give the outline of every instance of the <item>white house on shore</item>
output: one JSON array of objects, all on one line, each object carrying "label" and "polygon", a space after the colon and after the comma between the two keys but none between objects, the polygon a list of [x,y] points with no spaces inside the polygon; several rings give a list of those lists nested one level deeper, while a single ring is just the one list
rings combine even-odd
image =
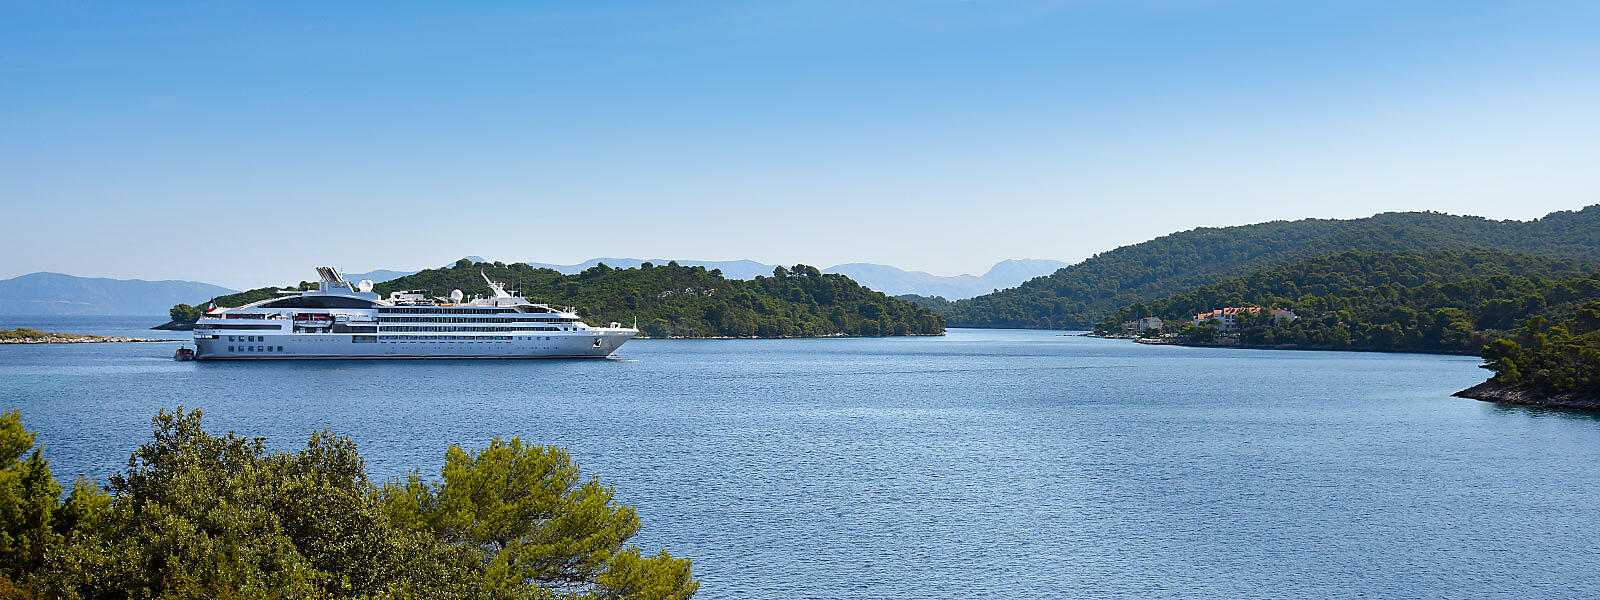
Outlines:
[{"label": "white house on shore", "polygon": [[1162,328],[1164,324],[1163,320],[1158,317],[1153,316],[1149,316],[1133,321],[1127,321],[1122,324],[1123,330],[1128,333],[1140,333],[1151,330],[1158,330]]},{"label": "white house on shore", "polygon": [[[1193,324],[1198,326],[1213,323],[1219,331],[1227,332],[1237,330],[1236,316],[1242,313],[1259,314],[1263,309],[1259,307],[1227,307],[1197,314],[1193,320]],[[1292,322],[1297,319],[1297,315],[1291,311],[1284,309],[1272,309],[1268,313],[1274,318],[1274,322],[1282,320]]]}]

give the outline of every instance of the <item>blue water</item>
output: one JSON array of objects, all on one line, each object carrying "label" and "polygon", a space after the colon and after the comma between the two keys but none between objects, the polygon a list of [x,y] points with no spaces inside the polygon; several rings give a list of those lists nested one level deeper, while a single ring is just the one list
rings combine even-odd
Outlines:
[{"label": "blue water", "polygon": [[[276,447],[293,447],[318,427],[348,434],[359,443],[374,479],[438,470],[448,444],[480,445],[496,434],[567,446],[586,469],[608,480],[645,521],[639,545],[693,558],[703,598],[976,598],[1593,597],[1600,593],[1600,421],[1590,415],[1503,407],[1449,396],[1485,377],[1473,358],[1390,354],[1293,352],[1153,347],[1039,331],[956,330],[940,338],[789,340],[639,340],[622,347],[625,360],[577,361],[179,363],[169,360],[172,344],[0,346],[0,408],[22,408],[25,424],[40,433],[58,476],[111,474],[149,434],[148,418],[160,407],[202,407],[211,428],[267,436]],[[109,319],[86,333],[108,333],[142,323]]]}]

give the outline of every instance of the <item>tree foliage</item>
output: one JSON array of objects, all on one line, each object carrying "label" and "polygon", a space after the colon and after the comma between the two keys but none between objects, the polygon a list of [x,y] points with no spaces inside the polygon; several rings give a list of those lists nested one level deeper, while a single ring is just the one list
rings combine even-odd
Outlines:
[{"label": "tree foliage", "polygon": [[1159,298],[1286,263],[1346,251],[1426,251],[1488,248],[1519,253],[1600,261],[1600,208],[1599,204],[1576,212],[1558,212],[1530,222],[1502,221],[1429,212],[1381,214],[1361,219],[1280,221],[1222,228],[1199,228],[1108,251],[1017,287],[953,303],[939,310],[952,327],[1089,328],[1122,305]]},{"label": "tree foliage", "polygon": [[1585,304],[1567,318],[1553,326],[1548,325],[1549,321],[1539,316],[1529,318],[1507,338],[1497,338],[1483,348],[1482,356],[1485,361],[1483,367],[1494,372],[1493,381],[1502,385],[1548,397],[1563,394],[1600,398],[1600,301]]},{"label": "tree foliage", "polygon": [[952,302],[942,296],[927,296],[910,293],[892,296],[897,299],[906,301],[932,310],[936,313],[947,308]]},{"label": "tree foliage", "polygon": [[451,447],[442,483],[425,483],[418,476],[378,485],[369,482],[353,441],[324,431],[313,433],[302,450],[269,453],[262,439],[205,433],[199,412],[179,410],[156,415],[154,440],[140,447],[104,488],[80,479],[64,503],[37,448],[22,461],[32,442],[14,411],[0,419],[0,458],[15,456],[0,473],[0,516],[4,516],[0,588],[51,598],[439,598],[487,599],[584,598],[690,598],[697,589],[688,561],[662,552],[647,558],[628,542],[640,528],[637,516],[594,478],[581,481],[580,470],[565,451],[497,439],[479,453]]},{"label": "tree foliage", "polygon": [[0,414],[0,578],[14,581],[21,580],[43,563],[45,550],[60,543],[60,536],[54,529],[57,498],[62,490],[54,480],[33,435],[22,428],[19,413],[13,410]]},{"label": "tree foliage", "polygon": [[1531,256],[1487,250],[1425,252],[1349,252],[1292,263],[1198,288],[1192,291],[1118,309],[1095,329],[1114,332],[1121,321],[1154,314],[1176,324],[1186,323],[1198,313],[1229,306],[1249,306],[1292,309],[1300,318],[1291,323],[1263,315],[1239,314],[1237,340],[1248,345],[1294,345],[1300,347],[1474,353],[1488,340],[1533,314],[1563,314],[1576,310],[1579,304],[1600,297],[1600,268],[1588,262]]}]

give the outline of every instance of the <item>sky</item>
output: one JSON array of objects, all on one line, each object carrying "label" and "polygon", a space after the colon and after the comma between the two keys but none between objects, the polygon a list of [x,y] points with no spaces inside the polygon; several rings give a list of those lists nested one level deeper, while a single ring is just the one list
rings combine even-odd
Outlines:
[{"label": "sky", "polygon": [[0,207],[9,218],[0,235],[0,278],[39,271],[122,278],[199,280],[237,288],[308,279],[324,263],[357,271],[434,267],[471,254],[495,260],[573,263],[599,255],[829,265],[868,261],[939,274],[980,273],[1005,258],[1081,259],[1112,248],[1191,228],[1310,217],[1351,218],[1387,211],[1426,210],[1523,220],[1600,201],[1600,2],[962,1],[313,3],[0,1]]}]

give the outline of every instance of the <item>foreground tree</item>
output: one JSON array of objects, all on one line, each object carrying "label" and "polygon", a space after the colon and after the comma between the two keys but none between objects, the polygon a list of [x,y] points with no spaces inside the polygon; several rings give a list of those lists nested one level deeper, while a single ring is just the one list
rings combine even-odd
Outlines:
[{"label": "foreground tree", "polygon": [[[578,467],[563,450],[496,441],[478,454],[451,447],[443,483],[425,484],[417,476],[379,487],[369,482],[353,441],[323,431],[312,434],[302,450],[268,453],[261,438],[205,433],[200,412],[179,410],[156,415],[154,440],[139,448],[104,489],[81,479],[65,503],[57,503],[60,487],[40,491],[0,474],[0,512],[15,504],[26,509],[5,511],[1,592],[17,581],[16,593],[51,598],[641,598],[684,599],[696,592],[689,561],[661,553],[648,559],[626,543],[639,529],[633,509],[614,503],[611,490],[592,478],[580,484]],[[0,422],[0,458],[21,455],[33,442],[10,412]],[[28,462],[12,459],[27,474],[44,468],[36,449]],[[38,498],[7,504],[9,497]]]},{"label": "foreground tree", "polygon": [[39,447],[35,447],[35,437],[21,426],[19,412],[13,410],[0,414],[0,590],[12,587],[14,582],[22,582],[43,563],[46,550],[59,544],[60,536],[52,528],[61,488],[54,480]]},{"label": "foreground tree", "polygon": [[495,596],[518,596],[519,590],[534,589],[571,597],[688,599],[698,588],[686,559],[674,559],[664,551],[645,558],[638,547],[627,544],[641,526],[634,509],[614,502],[614,490],[593,477],[584,480],[569,454],[561,448],[526,445],[516,437],[509,440],[494,439],[488,448],[474,452],[453,446],[447,454],[442,483],[427,485],[414,476],[403,484],[384,487],[384,501],[393,520],[429,528],[448,543],[465,547],[486,560],[486,582]]}]

